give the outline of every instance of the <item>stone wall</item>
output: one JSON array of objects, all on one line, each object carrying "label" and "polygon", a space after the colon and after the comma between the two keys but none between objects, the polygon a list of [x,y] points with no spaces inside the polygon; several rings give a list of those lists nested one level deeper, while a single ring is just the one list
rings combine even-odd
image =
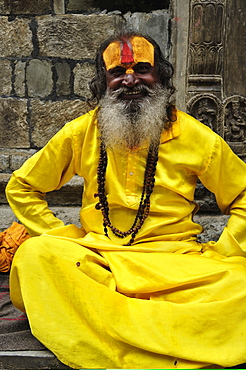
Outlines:
[{"label": "stone wall", "polygon": [[[120,11],[108,12],[93,8],[91,0],[17,0],[13,1],[5,0],[0,0],[0,128],[1,132],[0,141],[0,177],[4,187],[9,176],[6,175],[20,167],[23,162],[37,150],[45,145],[48,140],[67,122],[83,114],[91,108],[86,101],[90,95],[87,85],[94,73],[94,66],[93,62],[96,49],[101,42],[126,25],[150,34],[159,41],[165,54],[169,54],[168,48],[170,11],[166,10],[154,11],[148,14],[138,13],[122,15]],[[0,200],[5,202],[4,197]]]},{"label": "stone wall", "polygon": [[0,156],[0,172],[10,172],[18,168],[25,159],[32,154],[34,150],[41,148],[66,122],[88,111],[88,105],[85,100],[89,95],[87,84],[93,74],[93,59],[95,50],[99,43],[112,34],[122,20],[116,15],[72,15],[68,15],[47,15],[22,17],[18,16],[13,19],[6,15],[0,17],[0,109],[0,127],[1,131],[0,144],[1,149]]}]

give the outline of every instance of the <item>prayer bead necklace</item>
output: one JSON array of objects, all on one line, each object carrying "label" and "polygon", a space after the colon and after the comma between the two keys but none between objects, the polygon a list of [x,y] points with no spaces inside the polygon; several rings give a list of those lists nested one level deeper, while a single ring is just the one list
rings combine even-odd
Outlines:
[{"label": "prayer bead necklace", "polygon": [[100,155],[97,173],[98,193],[94,194],[94,197],[99,197],[99,201],[95,207],[97,210],[101,210],[103,217],[104,234],[108,237],[108,228],[110,228],[114,235],[120,238],[124,238],[131,234],[131,240],[125,245],[130,245],[134,242],[136,235],[142,226],[146,218],[148,217],[150,209],[150,197],[154,187],[156,167],[158,159],[158,145],[150,145],[149,149],[146,163],[146,167],[144,175],[143,187],[139,205],[137,213],[134,221],[131,227],[128,231],[122,231],[113,226],[110,220],[109,215],[109,209],[108,204],[107,197],[105,193],[105,178],[107,163],[107,154],[104,143],[101,141],[100,151]]}]

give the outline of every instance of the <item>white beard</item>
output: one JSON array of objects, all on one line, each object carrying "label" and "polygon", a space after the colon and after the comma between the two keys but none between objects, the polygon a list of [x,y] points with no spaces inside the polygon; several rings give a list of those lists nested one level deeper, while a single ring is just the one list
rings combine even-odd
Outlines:
[{"label": "white beard", "polygon": [[136,148],[145,142],[152,143],[158,145],[160,140],[160,135],[162,131],[166,126],[167,122],[169,121],[166,114],[166,109],[169,97],[167,89],[159,84],[157,84],[152,89],[142,86],[147,95],[140,100],[125,100],[118,98],[124,89],[125,88],[114,91],[108,89],[99,104],[100,108],[98,117],[99,127],[101,138],[106,147],[131,148]]}]

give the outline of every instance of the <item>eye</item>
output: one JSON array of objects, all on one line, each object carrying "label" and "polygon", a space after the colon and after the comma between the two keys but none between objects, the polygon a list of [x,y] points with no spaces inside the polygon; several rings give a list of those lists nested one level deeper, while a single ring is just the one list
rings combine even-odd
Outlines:
[{"label": "eye", "polygon": [[117,67],[110,69],[108,72],[110,76],[114,77],[118,77],[125,74],[126,69],[123,67]]},{"label": "eye", "polygon": [[151,66],[149,63],[139,63],[134,67],[134,71],[137,73],[143,74],[148,73],[150,72],[152,67]]}]

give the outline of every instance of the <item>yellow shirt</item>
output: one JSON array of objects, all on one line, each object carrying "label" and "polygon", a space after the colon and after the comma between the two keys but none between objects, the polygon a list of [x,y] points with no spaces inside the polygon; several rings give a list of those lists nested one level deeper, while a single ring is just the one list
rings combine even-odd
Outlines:
[{"label": "yellow shirt", "polygon": [[[196,239],[196,235],[202,232],[202,227],[194,222],[192,218],[198,208],[194,200],[194,193],[197,179],[201,180],[205,187],[215,194],[217,202],[222,212],[231,215],[225,237],[235,240],[246,251],[246,197],[245,193],[246,183],[246,165],[230,149],[223,139],[204,125],[185,113],[177,110],[177,119],[173,124],[171,130],[163,131],[159,148],[159,159],[157,165],[154,190],[151,196],[150,213],[136,237],[135,243],[154,241],[190,241]],[[46,146],[27,161],[19,170],[15,171],[7,187],[7,198],[14,212],[32,236],[42,234],[53,228],[63,226],[63,222],[53,215],[44,199],[45,193],[58,189],[76,174],[84,178],[83,206],[80,211],[83,235],[91,232],[96,235],[103,234],[102,217],[101,211],[94,208],[99,199],[93,196],[97,191],[97,170],[100,144],[97,120],[97,108],[67,124],[52,138]],[[113,225],[123,231],[130,229],[134,220],[141,196],[146,159],[148,150],[147,145],[135,150],[108,150],[108,164],[106,174],[106,190],[110,212],[110,218]],[[116,244],[126,244],[130,237],[121,240],[109,232],[110,239]]]}]

